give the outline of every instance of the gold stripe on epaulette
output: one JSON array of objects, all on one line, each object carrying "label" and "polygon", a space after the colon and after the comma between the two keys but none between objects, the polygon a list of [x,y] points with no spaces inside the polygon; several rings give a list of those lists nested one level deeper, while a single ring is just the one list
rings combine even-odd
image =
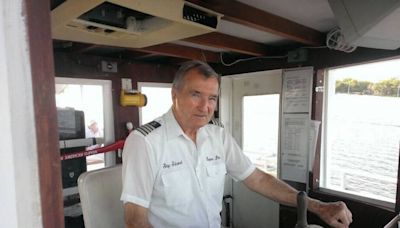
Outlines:
[{"label": "gold stripe on epaulette", "polygon": [[153,121],[151,122],[141,126],[140,127],[135,129],[136,130],[141,133],[141,134],[145,136],[151,133],[152,131],[161,126],[161,124],[155,121]]}]

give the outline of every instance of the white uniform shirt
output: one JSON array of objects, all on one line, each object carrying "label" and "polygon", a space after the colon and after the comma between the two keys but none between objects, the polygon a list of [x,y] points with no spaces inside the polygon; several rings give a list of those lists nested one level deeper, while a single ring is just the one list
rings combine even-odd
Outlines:
[{"label": "white uniform shirt", "polygon": [[220,212],[222,208],[222,202],[225,176],[226,172],[236,180],[242,180],[249,176],[256,168],[243,153],[233,138],[222,127],[215,124],[208,124],[198,130],[196,144],[184,133],[178,124],[171,110],[160,118],[133,131],[126,140],[123,153],[123,188],[121,200],[139,205],[149,209],[149,222],[154,227],[200,227],[220,227],[221,223]]}]

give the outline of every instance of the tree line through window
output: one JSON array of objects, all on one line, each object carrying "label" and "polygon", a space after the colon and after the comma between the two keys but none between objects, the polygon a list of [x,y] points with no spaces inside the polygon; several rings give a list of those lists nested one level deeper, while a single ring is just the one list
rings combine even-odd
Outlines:
[{"label": "tree line through window", "polygon": [[376,83],[369,81],[358,80],[350,78],[346,78],[344,79],[336,81],[336,86],[335,93],[360,94],[375,95],[379,96],[383,96],[400,97],[400,80],[395,78],[391,78],[386,80],[382,80]]}]

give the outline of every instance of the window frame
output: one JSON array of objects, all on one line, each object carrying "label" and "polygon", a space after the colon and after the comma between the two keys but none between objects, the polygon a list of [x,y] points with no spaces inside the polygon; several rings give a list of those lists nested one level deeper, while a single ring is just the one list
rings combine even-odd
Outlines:
[{"label": "window frame", "polygon": [[[326,112],[325,114],[328,92],[327,94],[328,84],[328,71],[334,69],[348,67],[353,65],[341,65],[341,66],[330,67],[319,69],[315,72],[314,79],[314,88],[312,98],[312,119],[321,121],[318,137],[314,163],[312,171],[310,175],[310,192],[318,194],[336,196],[348,200],[363,204],[375,206],[393,212],[400,213],[400,147],[399,150],[399,161],[397,179],[397,183],[395,203],[388,202],[343,192],[321,187],[320,178],[324,171],[322,167],[326,161],[322,149],[327,147],[322,142],[326,140],[324,133],[326,126]],[[371,63],[371,62],[361,62],[354,65],[361,65]],[[372,62],[381,62],[391,59],[381,59]]]},{"label": "window frame", "polygon": [[250,159],[250,156],[246,154],[245,149],[245,120],[245,116],[246,114],[244,106],[245,106],[245,99],[246,97],[267,96],[271,99],[272,96],[277,96],[277,107],[278,105],[277,114],[277,122],[278,120],[276,135],[277,139],[276,140],[276,168],[275,172],[271,172],[263,169],[264,168],[258,167],[258,168],[267,173],[276,177],[279,177],[280,173],[280,164],[279,160],[280,156],[280,123],[279,125],[281,118],[281,104],[282,94],[278,93],[271,93],[269,94],[255,94],[243,95],[242,100],[242,147],[243,151]]},{"label": "window frame", "polygon": [[[108,112],[105,110],[113,110],[112,86],[112,80],[94,79],[75,78],[67,77],[61,77],[55,76],[55,84],[62,84],[85,85],[97,85],[102,86],[103,90],[103,101],[104,129],[103,136],[105,144],[109,144],[115,142],[114,116],[114,111]],[[116,159],[115,152],[111,153],[105,153],[104,155],[105,167],[109,167],[116,164]]]},{"label": "window frame", "polygon": [[[142,92],[142,87],[146,87],[161,88],[168,88],[172,89],[172,83],[168,83],[150,82],[137,82],[137,85],[138,91]],[[141,108],[139,108],[139,125],[145,124],[146,123],[142,123],[143,113]],[[167,109],[166,111],[168,111]]]}]

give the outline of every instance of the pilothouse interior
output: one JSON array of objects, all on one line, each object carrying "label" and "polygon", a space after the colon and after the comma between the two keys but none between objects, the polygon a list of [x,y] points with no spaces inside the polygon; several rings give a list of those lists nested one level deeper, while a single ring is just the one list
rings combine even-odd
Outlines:
[{"label": "pilothouse interior", "polygon": [[[93,227],[124,227],[121,193],[121,169],[124,141],[131,132],[168,111],[172,105],[171,88],[175,73],[183,63],[192,60],[207,62],[221,77],[218,104],[214,115],[232,135],[245,154],[257,168],[284,181],[299,191],[326,202],[344,201],[353,214],[352,228],[398,227],[400,207],[399,175],[400,131],[400,5],[399,1],[291,0],[168,0],[6,0],[0,2],[0,72],[1,145],[0,174],[3,180],[0,212],[3,218],[0,227],[64,227],[68,228]],[[221,227],[251,228],[256,227],[281,228],[298,227],[301,215],[307,217],[304,223],[330,227],[315,215],[274,202],[248,190],[241,182],[237,182],[227,175],[222,202]]]}]

